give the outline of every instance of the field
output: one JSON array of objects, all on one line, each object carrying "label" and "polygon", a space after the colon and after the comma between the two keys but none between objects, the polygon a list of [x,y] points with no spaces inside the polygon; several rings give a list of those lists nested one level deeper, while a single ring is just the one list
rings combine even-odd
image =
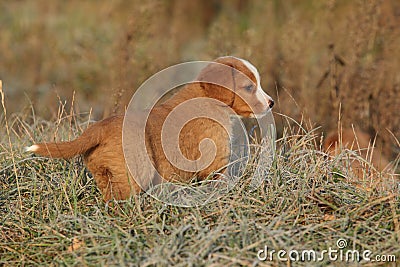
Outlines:
[{"label": "field", "polygon": [[[315,250],[320,254],[325,250],[372,252],[371,260],[381,256],[381,262],[348,262],[353,266],[396,266],[394,259],[400,260],[400,200],[398,175],[379,171],[353,151],[345,150],[338,156],[330,157],[321,149],[321,141],[328,130],[354,126],[373,136],[377,135],[377,151],[393,162],[393,168],[398,174],[400,129],[400,60],[400,22],[398,1],[178,1],[41,1],[0,2],[0,77],[2,81],[0,123],[0,266],[45,265],[86,266],[317,266],[343,266],[343,261],[331,259],[326,255],[321,261],[277,260],[278,250],[294,251]],[[91,174],[86,170],[81,158],[66,160],[47,159],[24,152],[24,147],[40,141],[69,140],[79,135],[92,121],[123,111],[133,93],[144,80],[165,67],[188,60],[209,60],[222,55],[234,55],[248,59],[260,70],[263,88],[277,101],[274,109],[278,138],[273,165],[259,187],[252,191],[249,185],[251,176],[247,173],[230,193],[203,207],[183,208],[165,205],[145,194],[137,195],[126,201],[104,203]],[[351,160],[360,161],[365,170],[363,179],[357,179],[349,166]],[[275,251],[274,260],[262,259],[266,247]],[[338,241],[347,243],[343,249],[338,248]]]},{"label": "field", "polygon": [[[67,139],[77,135],[87,125],[88,117],[76,117],[68,111],[62,110],[59,121],[53,123],[33,117],[16,117],[8,123],[10,141],[4,140],[1,150],[1,240],[0,245],[1,263],[7,266],[20,265],[101,265],[114,266],[132,265],[149,266],[153,265],[234,266],[270,265],[271,261],[260,262],[257,258],[258,252],[266,246],[271,250],[321,250],[337,249],[337,241],[342,238],[348,243],[346,248],[361,251],[370,250],[375,254],[400,257],[399,198],[394,176],[386,175],[385,183],[375,183],[381,174],[374,171],[370,179],[359,182],[344,164],[349,158],[361,160],[350,151],[346,151],[338,157],[331,160],[317,147],[314,132],[287,132],[279,141],[273,166],[261,186],[254,190],[249,187],[250,176],[245,176],[230,193],[207,205],[195,208],[180,208],[166,205],[145,194],[135,196],[127,201],[104,203],[91,177],[80,160],[51,160],[23,153],[24,146],[34,140],[51,138],[53,132]],[[343,262],[330,260],[326,257],[317,264],[342,266]],[[365,261],[361,262],[367,265],[376,265]],[[302,265],[294,260],[293,266]],[[275,256],[273,264],[279,264]]]}]

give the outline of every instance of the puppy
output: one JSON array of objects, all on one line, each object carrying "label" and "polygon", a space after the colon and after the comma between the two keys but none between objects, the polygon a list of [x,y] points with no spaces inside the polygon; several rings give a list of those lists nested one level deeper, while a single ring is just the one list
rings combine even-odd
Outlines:
[{"label": "puppy", "polygon": [[[348,128],[342,130],[342,131],[339,135],[337,131],[333,131],[328,134],[326,139],[324,140],[323,147],[326,152],[332,156],[339,155],[342,149],[347,149],[356,151],[362,158],[368,162],[371,162],[374,167],[381,173],[389,164],[388,160],[375,149],[374,150],[373,144],[371,141],[371,137],[366,133],[360,130],[355,130]],[[356,159],[352,159],[351,166],[352,172],[357,176],[359,180],[368,177],[371,170],[367,164],[363,164],[360,160]]]},{"label": "puppy", "polygon": [[[209,64],[200,73],[195,82],[186,85],[169,99],[154,107],[150,112],[145,125],[145,141],[146,151],[153,165],[163,179],[169,181],[189,182],[194,175],[199,179],[205,179],[209,174],[222,168],[228,164],[230,151],[229,140],[231,125],[222,125],[208,118],[200,118],[187,122],[178,134],[179,150],[186,159],[194,161],[203,155],[198,147],[203,139],[210,139],[214,142],[216,150],[212,162],[199,171],[177,167],[166,154],[162,142],[162,127],[169,118],[168,116],[183,103],[195,99],[201,98],[217,100],[205,103],[203,108],[208,112],[217,116],[229,109],[238,115],[245,117],[250,117],[268,112],[274,104],[272,98],[265,93],[260,85],[260,77],[256,68],[246,60],[229,56],[215,59],[216,64]],[[120,115],[107,118],[90,126],[77,138],[71,142],[48,143],[34,144],[26,149],[36,154],[49,157],[67,159],[82,154],[88,169],[92,173],[105,201],[112,199],[127,199],[130,195],[138,193],[153,181],[140,182],[140,187],[137,182],[143,168],[140,163],[144,156],[143,153],[128,153],[128,158],[132,157],[137,164],[128,171],[126,167],[122,144],[122,137],[124,116]],[[143,118],[138,114],[130,123],[133,135],[136,129],[134,125],[139,124]],[[182,111],[178,116],[184,116],[186,111]]]}]

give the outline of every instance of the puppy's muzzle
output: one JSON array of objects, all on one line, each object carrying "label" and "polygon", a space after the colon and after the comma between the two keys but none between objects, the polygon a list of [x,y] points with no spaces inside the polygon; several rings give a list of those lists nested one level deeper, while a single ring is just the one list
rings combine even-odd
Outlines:
[{"label": "puppy's muzzle", "polygon": [[274,100],[273,99],[269,99],[267,102],[269,107],[270,107],[271,110],[274,105]]}]

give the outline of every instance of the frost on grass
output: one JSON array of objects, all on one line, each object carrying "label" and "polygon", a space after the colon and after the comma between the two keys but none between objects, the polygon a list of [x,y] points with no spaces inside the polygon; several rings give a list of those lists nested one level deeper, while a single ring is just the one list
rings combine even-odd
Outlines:
[{"label": "frost on grass", "polygon": [[[257,262],[257,252],[267,246],[271,249],[326,249],[335,245],[338,238],[345,238],[350,246],[363,250],[368,249],[376,253],[399,255],[398,239],[400,206],[396,175],[375,172],[373,165],[363,181],[357,180],[351,170],[349,159],[366,162],[351,151],[345,151],[336,157],[330,157],[319,148],[315,131],[291,132],[287,129],[283,137],[277,141],[273,161],[261,155],[271,155],[258,144],[253,150],[259,152],[259,165],[250,163],[245,173],[236,186],[217,200],[202,206],[187,208],[167,206],[143,193],[126,201],[103,203],[94,181],[79,157],[68,161],[34,157],[22,149],[35,140],[68,139],[78,135],[87,124],[89,118],[79,117],[61,119],[54,123],[17,115],[10,122],[10,137],[2,135],[0,178],[0,213],[1,223],[0,262],[4,264],[37,264],[66,263],[94,265],[145,264],[175,265],[189,263],[194,265],[233,264],[251,265]],[[8,144],[7,139],[12,140],[12,154]],[[373,184],[374,179],[381,181],[378,185]]]}]

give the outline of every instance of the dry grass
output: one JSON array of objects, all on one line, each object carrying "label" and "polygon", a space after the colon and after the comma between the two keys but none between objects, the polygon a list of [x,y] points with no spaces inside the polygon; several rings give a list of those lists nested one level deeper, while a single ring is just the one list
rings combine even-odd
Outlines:
[{"label": "dry grass", "polygon": [[[9,133],[1,135],[0,162],[0,264],[7,266],[46,265],[165,266],[169,265],[184,266],[232,266],[243,265],[247,266],[284,265],[284,261],[260,262],[257,258],[257,252],[267,246],[271,249],[299,250],[312,249],[319,251],[331,247],[335,250],[337,240],[342,237],[348,241],[348,249],[370,250],[375,254],[400,256],[399,242],[400,238],[400,205],[399,192],[392,176],[386,174],[385,190],[369,187],[369,180],[354,182],[353,175],[346,166],[348,157],[362,159],[349,150],[332,160],[318,148],[315,131],[307,131],[304,124],[292,129],[290,125],[285,126],[284,136],[277,142],[278,147],[272,169],[262,178],[263,184],[254,190],[250,186],[250,176],[244,177],[234,189],[216,201],[199,208],[182,208],[167,206],[143,193],[126,201],[104,203],[91,175],[87,172],[79,158],[70,161],[49,159],[33,156],[23,152],[23,148],[34,140],[69,139],[77,135],[87,126],[91,114],[76,116],[61,106],[57,122],[50,122],[31,115],[15,115],[8,121]],[[343,262],[334,262],[326,258],[319,264],[341,266]],[[310,262],[292,262],[291,264],[308,266]],[[363,265],[373,265],[363,261]]]}]

